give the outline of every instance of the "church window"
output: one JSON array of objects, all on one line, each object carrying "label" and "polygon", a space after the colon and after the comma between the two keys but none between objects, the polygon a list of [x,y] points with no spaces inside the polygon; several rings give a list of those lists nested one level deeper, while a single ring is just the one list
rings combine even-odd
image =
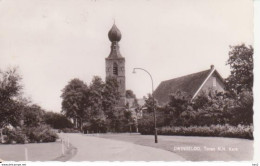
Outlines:
[{"label": "church window", "polygon": [[114,75],[118,75],[118,66],[115,62],[113,65],[113,73]]},{"label": "church window", "polygon": [[216,77],[213,77],[213,87],[216,87]]}]

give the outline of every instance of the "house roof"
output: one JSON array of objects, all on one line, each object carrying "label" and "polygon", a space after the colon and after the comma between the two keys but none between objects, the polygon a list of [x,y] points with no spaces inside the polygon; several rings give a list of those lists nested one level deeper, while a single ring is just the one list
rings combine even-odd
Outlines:
[{"label": "house roof", "polygon": [[178,91],[180,91],[184,92],[187,96],[192,97],[198,92],[203,84],[207,79],[207,78],[215,72],[216,72],[217,76],[220,77],[221,81],[223,81],[223,79],[219,74],[213,67],[213,68],[203,71],[195,73],[180,77],[164,81],[162,81],[153,94],[156,100],[158,100],[159,104],[163,104],[168,102],[170,94],[175,93]]}]

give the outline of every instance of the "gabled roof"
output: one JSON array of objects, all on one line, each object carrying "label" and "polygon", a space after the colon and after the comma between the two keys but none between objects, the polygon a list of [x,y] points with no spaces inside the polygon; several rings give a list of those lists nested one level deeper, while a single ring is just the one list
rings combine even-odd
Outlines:
[{"label": "gabled roof", "polygon": [[169,99],[169,95],[178,92],[176,91],[181,91],[185,93],[185,95],[186,95],[191,98],[194,98],[200,90],[203,85],[212,74],[215,73],[219,77],[222,82],[224,80],[214,68],[211,69],[199,72],[184,76],[161,82],[160,84],[154,92],[153,94],[156,100],[158,100],[159,104],[163,104],[167,103]]}]

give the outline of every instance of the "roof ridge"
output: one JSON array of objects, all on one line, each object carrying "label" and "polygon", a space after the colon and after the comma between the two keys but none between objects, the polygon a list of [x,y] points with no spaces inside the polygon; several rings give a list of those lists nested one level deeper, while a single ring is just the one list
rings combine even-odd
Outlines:
[{"label": "roof ridge", "polygon": [[181,76],[171,79],[163,81],[161,83],[170,81],[181,78],[193,75],[197,74],[208,71],[209,73],[211,70],[212,69],[209,69],[205,70],[198,72],[186,75]]}]

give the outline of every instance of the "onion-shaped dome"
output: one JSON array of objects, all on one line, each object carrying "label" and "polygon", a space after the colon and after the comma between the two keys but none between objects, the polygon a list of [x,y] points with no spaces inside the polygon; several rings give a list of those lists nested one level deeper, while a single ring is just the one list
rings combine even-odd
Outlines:
[{"label": "onion-shaped dome", "polygon": [[112,42],[119,42],[121,39],[121,33],[119,29],[117,28],[115,24],[114,24],[110,30],[108,34],[109,40]]}]

